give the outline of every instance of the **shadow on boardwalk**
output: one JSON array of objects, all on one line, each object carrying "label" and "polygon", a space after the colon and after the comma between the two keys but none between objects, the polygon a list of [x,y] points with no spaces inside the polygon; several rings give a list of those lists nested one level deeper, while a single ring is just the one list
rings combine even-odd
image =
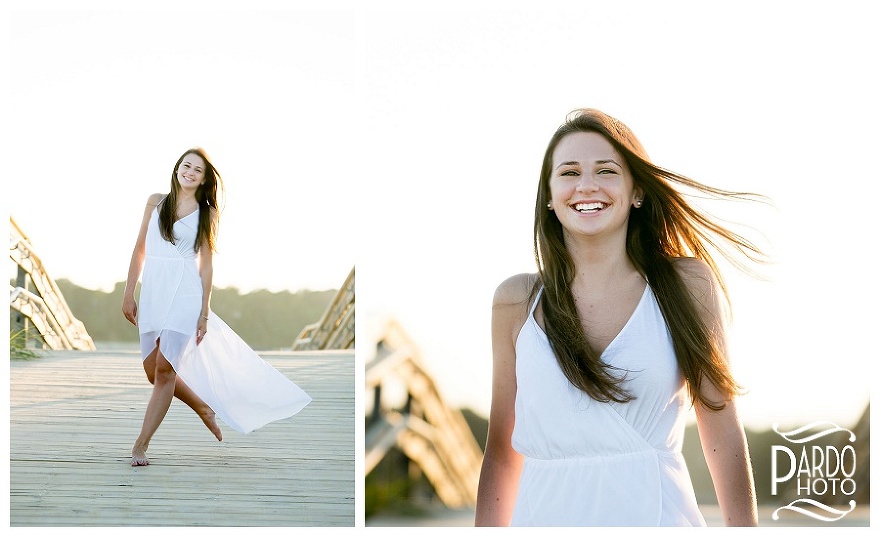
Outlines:
[{"label": "shadow on boardwalk", "polygon": [[262,357],[306,390],[315,400],[295,417],[272,423],[245,436],[220,423],[224,440],[218,443],[193,412],[176,399],[149,448],[150,467],[130,467],[130,447],[139,432],[151,390],[136,352],[51,352],[33,361],[12,361],[10,369],[10,526],[353,526],[355,514],[354,362],[353,351],[261,353]]}]

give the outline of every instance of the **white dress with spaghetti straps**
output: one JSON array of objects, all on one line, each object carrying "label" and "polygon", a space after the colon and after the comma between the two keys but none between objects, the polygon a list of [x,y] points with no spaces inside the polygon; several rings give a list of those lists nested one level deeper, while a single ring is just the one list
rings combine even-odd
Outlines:
[{"label": "white dress with spaghetti straps", "polygon": [[516,340],[516,376],[515,423],[512,439],[513,448],[525,457],[511,526],[705,526],[705,521],[698,508],[687,467],[681,453],[687,411],[690,404],[684,380],[677,365],[670,334],[652,290],[647,286],[631,318],[601,356],[602,361],[626,371],[625,389],[636,399],[624,404],[598,402],[570,383],[561,370],[545,334],[533,316],[540,291]]},{"label": "white dress with spaghetti straps", "polygon": [[146,237],[146,257],[142,275],[138,309],[138,321],[143,359],[155,349],[158,341],[160,350],[186,384],[211,407],[220,419],[235,430],[248,433],[270,422],[289,417],[300,411],[313,400],[308,394],[261,358],[227,325],[213,311],[209,312],[207,335],[196,346],[196,329],[201,311],[203,291],[194,245],[198,223],[198,210],[174,223],[175,244],[165,240],[159,230],[159,207],[152,213]]}]

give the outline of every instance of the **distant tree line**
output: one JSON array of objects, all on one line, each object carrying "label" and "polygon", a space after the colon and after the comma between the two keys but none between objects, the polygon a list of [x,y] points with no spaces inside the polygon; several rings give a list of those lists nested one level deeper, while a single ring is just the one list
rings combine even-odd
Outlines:
[{"label": "distant tree line", "polygon": [[[243,294],[235,287],[215,288],[212,294],[211,308],[250,345],[257,350],[289,349],[298,335],[305,326],[318,321],[335,295],[337,290],[313,291],[309,290],[273,292],[261,290]],[[99,348],[101,343],[138,343],[138,331],[122,315],[121,310],[124,282],[117,283],[111,292],[82,288],[67,280],[61,279],[56,282],[75,317],[83,322],[89,334]]]}]

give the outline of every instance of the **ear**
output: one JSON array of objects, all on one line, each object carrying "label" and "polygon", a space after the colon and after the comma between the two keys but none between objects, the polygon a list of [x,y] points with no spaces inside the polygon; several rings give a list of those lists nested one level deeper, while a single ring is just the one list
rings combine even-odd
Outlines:
[{"label": "ear", "polygon": [[633,190],[632,205],[637,208],[641,207],[642,203],[644,199],[644,192],[641,187],[635,186]]}]

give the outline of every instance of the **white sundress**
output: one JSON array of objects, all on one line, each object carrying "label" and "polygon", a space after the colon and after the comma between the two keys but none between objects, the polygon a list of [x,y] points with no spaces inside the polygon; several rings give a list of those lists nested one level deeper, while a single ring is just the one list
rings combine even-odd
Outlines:
[{"label": "white sundress", "polygon": [[621,331],[601,356],[603,361],[627,371],[626,389],[636,399],[624,404],[598,402],[569,382],[561,370],[545,334],[533,317],[540,291],[516,340],[516,374],[515,423],[512,439],[513,449],[525,456],[511,526],[704,526],[705,522],[697,504],[687,467],[681,453],[687,411],[690,404],[684,380],[679,370],[667,326],[651,289],[647,286],[636,309]]},{"label": "white sundress", "polygon": [[174,223],[175,244],[165,240],[159,230],[159,207],[152,212],[146,237],[146,257],[142,275],[138,309],[138,322],[142,355],[144,359],[154,350],[158,338],[160,350],[184,382],[229,426],[242,433],[248,433],[268,423],[289,417],[299,412],[313,400],[308,394],[261,358],[227,325],[213,312],[209,312],[207,333],[200,344],[196,345],[196,328],[201,312],[203,288],[199,273],[194,245],[198,222],[198,210]]}]

